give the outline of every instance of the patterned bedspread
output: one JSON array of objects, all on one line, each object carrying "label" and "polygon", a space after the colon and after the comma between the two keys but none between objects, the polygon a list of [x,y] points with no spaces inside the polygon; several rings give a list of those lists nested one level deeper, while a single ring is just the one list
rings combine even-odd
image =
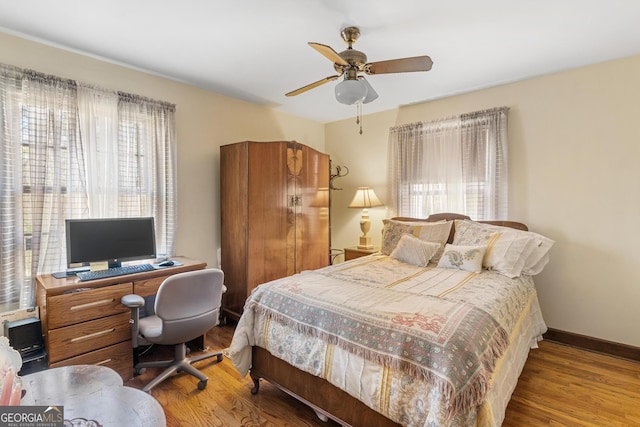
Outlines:
[{"label": "patterned bedspread", "polygon": [[[468,423],[473,416],[476,407],[482,403],[490,386],[491,375],[496,362],[508,345],[508,337],[516,321],[535,291],[531,278],[510,279],[493,272],[473,273],[430,266],[425,268],[402,263],[385,256],[374,256],[288,277],[259,286],[248,299],[230,348],[230,356],[239,372],[245,376],[250,366],[250,346],[259,345],[298,368],[327,379],[390,418],[406,425],[428,425],[429,419],[437,425]],[[362,359],[361,365],[380,372],[360,376],[362,382],[370,377],[373,383],[358,386],[355,393],[348,384],[340,384],[341,370],[353,369],[353,360]],[[415,405],[416,397],[404,394],[425,391],[423,408],[406,409],[407,404]],[[407,383],[407,379],[419,379],[419,389]]]}]

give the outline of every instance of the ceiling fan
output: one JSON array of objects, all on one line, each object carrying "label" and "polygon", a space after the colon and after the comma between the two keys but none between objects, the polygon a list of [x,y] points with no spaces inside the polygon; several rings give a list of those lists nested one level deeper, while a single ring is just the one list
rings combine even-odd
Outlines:
[{"label": "ceiling fan", "polygon": [[334,68],[338,74],[330,76],[289,92],[285,96],[294,96],[344,76],[344,80],[335,86],[336,99],[341,103],[351,105],[358,102],[369,103],[378,97],[377,93],[361,73],[370,75],[407,72],[428,71],[432,68],[433,62],[429,56],[421,56],[367,63],[367,56],[362,52],[352,48],[360,35],[360,29],[352,26],[344,28],[341,32],[342,39],[349,45],[347,49],[339,53],[327,45],[311,42],[307,43],[335,64]]}]

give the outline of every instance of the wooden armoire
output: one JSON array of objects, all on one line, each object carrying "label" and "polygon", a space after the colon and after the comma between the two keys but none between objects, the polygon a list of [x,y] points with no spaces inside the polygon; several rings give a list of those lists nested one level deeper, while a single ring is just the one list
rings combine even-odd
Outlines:
[{"label": "wooden armoire", "polygon": [[224,272],[227,291],[223,296],[222,316],[237,320],[242,313],[245,301],[253,289],[261,283],[328,265],[330,255],[329,216],[329,179],[330,169],[329,156],[314,149],[294,141],[259,142],[245,141],[220,146],[221,240],[221,268]]}]

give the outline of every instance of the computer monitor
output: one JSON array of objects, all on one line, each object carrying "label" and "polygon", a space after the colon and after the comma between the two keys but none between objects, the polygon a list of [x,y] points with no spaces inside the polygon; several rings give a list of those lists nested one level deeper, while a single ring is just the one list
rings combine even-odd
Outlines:
[{"label": "computer monitor", "polygon": [[122,262],[127,261],[146,259],[154,259],[156,255],[154,217],[135,217],[133,218],[69,219],[65,220],[67,263],[68,269],[78,268],[99,262],[108,262],[109,268],[118,267]]}]

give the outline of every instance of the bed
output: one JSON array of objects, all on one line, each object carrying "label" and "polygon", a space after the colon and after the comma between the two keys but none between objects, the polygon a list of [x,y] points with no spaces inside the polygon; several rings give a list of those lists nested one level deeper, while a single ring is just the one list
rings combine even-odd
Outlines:
[{"label": "bed", "polygon": [[466,216],[454,214],[437,214],[426,219],[396,218],[385,220],[381,252],[317,270],[304,272],[260,285],[249,297],[235,331],[229,351],[232,362],[242,375],[250,374],[254,382],[253,394],[258,393],[260,379],[265,379],[313,408],[321,419],[331,418],[343,425],[364,426],[497,426],[502,423],[506,408],[530,349],[536,347],[546,328],[540,309],[533,279],[546,265],[553,240],[529,231],[523,223],[507,221],[472,221]]}]

